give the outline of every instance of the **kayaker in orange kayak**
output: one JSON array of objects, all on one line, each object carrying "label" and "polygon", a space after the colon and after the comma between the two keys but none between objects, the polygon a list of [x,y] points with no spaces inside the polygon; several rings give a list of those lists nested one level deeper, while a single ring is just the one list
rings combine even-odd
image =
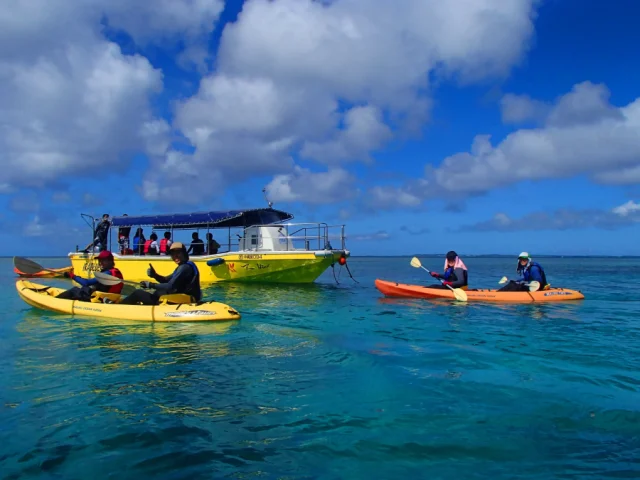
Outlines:
[{"label": "kayaker in orange kayak", "polygon": [[430,272],[431,276],[435,278],[439,278],[444,280],[444,282],[429,286],[429,288],[447,288],[447,285],[453,288],[460,288],[466,290],[468,286],[468,270],[466,266],[455,251],[449,251],[446,255],[444,266],[444,273],[440,274],[436,272]]},{"label": "kayaker in orange kayak", "polygon": [[532,281],[537,281],[540,285],[540,290],[549,288],[545,272],[543,268],[539,263],[532,261],[532,259],[528,252],[523,252],[518,256],[517,273],[522,277],[517,280],[510,280],[505,286],[497,291],[528,291],[529,289],[528,283]]}]

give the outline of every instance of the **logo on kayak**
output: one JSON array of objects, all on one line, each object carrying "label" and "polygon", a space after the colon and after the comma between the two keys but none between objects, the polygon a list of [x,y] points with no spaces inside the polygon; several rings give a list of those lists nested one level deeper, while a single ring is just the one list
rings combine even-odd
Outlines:
[{"label": "logo on kayak", "polygon": [[558,291],[560,292],[550,292],[544,293],[545,298],[546,296],[565,295],[572,295],[572,293],[570,292]]},{"label": "logo on kayak", "polygon": [[204,316],[215,315],[216,313],[215,311],[201,310],[191,310],[193,311],[171,312],[165,312],[164,316],[167,317],[175,318],[195,316]]}]

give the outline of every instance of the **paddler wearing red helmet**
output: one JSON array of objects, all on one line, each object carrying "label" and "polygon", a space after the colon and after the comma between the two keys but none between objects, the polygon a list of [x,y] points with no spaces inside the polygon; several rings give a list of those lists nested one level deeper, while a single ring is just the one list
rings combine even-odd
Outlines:
[{"label": "paddler wearing red helmet", "polygon": [[[123,287],[123,283],[111,286],[101,284],[95,278],[87,279],[74,274],[73,272],[65,272],[64,276],[71,279],[81,285],[81,287],[74,287],[59,294],[57,298],[86,301],[90,301],[92,293],[96,291],[110,293],[121,293]],[[104,250],[96,257],[100,267],[100,272],[107,274],[112,275],[123,280],[123,275],[115,266],[113,254],[109,250]]]}]

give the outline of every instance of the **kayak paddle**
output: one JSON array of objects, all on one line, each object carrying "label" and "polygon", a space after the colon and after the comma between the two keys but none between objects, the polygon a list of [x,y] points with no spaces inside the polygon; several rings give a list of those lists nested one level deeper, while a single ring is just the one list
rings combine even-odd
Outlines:
[{"label": "kayak paddle", "polygon": [[140,282],[134,282],[121,279],[112,275],[101,272],[94,272],[94,276],[98,282],[104,285],[111,286],[117,285],[121,283],[128,285],[134,286],[140,288]]},{"label": "kayak paddle", "polygon": [[[529,291],[532,292],[538,291],[540,287],[540,283],[539,282],[534,280],[528,283],[523,284],[529,286]],[[507,282],[508,280],[507,276],[503,276],[498,283],[503,284]]]},{"label": "kayak paddle", "polygon": [[[452,290],[456,299],[463,302],[466,302],[468,298],[466,292],[459,288],[454,288],[449,285],[445,285]],[[413,257],[410,263],[411,266],[417,268],[421,268],[430,273],[432,273],[428,269],[423,266],[420,261],[417,257]],[[444,285],[444,281],[439,278],[437,279]]]},{"label": "kayak paddle", "polygon": [[38,273],[42,271],[47,271],[55,273],[61,273],[57,270],[49,269],[44,267],[36,262],[23,257],[15,256],[13,258],[14,262],[14,266],[20,271],[28,275],[32,275]]}]

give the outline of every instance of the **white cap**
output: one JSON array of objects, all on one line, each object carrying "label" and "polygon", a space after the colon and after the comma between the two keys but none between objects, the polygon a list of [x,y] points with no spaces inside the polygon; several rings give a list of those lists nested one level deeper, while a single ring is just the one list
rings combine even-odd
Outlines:
[{"label": "white cap", "polygon": [[531,257],[529,256],[528,252],[521,252],[519,256],[517,257],[520,258],[527,258],[527,259]]}]

